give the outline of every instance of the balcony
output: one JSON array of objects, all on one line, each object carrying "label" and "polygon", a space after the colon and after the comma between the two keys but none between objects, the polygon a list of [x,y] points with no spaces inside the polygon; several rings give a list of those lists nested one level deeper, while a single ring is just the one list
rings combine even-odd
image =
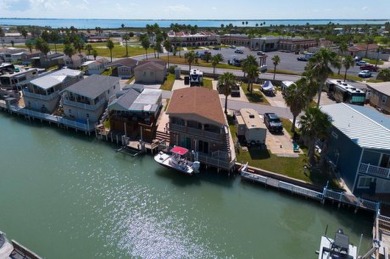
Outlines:
[{"label": "balcony", "polygon": [[176,124],[169,123],[169,130],[172,131],[181,132],[189,134],[195,136],[201,137],[218,141],[223,141],[224,139],[224,134],[220,134],[212,132],[206,131],[199,129],[188,127]]},{"label": "balcony", "polygon": [[358,170],[358,173],[360,173],[375,177],[385,178],[386,179],[390,179],[390,168],[386,168],[372,165],[363,163],[361,163]]},{"label": "balcony", "polygon": [[30,98],[33,98],[41,100],[48,101],[58,98],[59,94],[59,91],[56,91],[48,95],[44,95],[35,93],[29,92],[29,90],[25,89],[23,89],[23,96]]},{"label": "balcony", "polygon": [[81,109],[94,111],[98,109],[99,107],[103,106],[106,102],[106,100],[104,99],[102,99],[97,103],[93,105],[87,104],[82,102],[70,101],[69,99],[65,98],[63,98],[63,105],[72,106],[72,107],[81,108]]}]

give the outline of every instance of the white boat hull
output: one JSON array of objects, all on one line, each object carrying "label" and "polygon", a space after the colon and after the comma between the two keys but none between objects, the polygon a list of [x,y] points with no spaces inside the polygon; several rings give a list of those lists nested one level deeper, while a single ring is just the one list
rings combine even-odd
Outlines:
[{"label": "white boat hull", "polygon": [[163,152],[159,152],[158,154],[154,156],[154,160],[161,165],[168,168],[181,172],[185,174],[191,175],[195,172],[193,168],[193,163],[189,161],[185,160],[180,160],[174,159],[172,155],[167,154]]}]

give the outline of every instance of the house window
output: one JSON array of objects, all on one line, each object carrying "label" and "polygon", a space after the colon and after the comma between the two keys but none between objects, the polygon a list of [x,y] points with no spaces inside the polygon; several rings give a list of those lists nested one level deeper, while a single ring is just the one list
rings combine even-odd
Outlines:
[{"label": "house window", "polygon": [[388,154],[382,154],[381,162],[380,163],[380,167],[389,168],[390,168],[390,155]]},{"label": "house window", "polygon": [[361,176],[360,178],[359,176],[358,187],[358,188],[363,189],[369,189],[373,178],[371,177]]},{"label": "house window", "polygon": [[385,104],[387,101],[387,96],[383,95],[382,96],[381,100],[382,104]]}]

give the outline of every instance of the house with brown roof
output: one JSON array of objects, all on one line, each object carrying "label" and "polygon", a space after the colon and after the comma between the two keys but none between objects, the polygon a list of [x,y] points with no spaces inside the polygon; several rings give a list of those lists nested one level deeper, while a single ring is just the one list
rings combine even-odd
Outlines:
[{"label": "house with brown roof", "polygon": [[390,114],[390,82],[371,83],[371,82],[367,84],[367,93],[369,101],[372,106],[376,107],[384,112],[388,114]]},{"label": "house with brown roof", "polygon": [[135,78],[135,82],[137,83],[150,84],[160,84],[164,82],[167,73],[166,62],[162,60],[158,59],[149,59],[151,60],[142,61],[138,62],[137,66],[134,70]]},{"label": "house with brown roof", "polygon": [[367,54],[367,57],[376,59],[377,57],[378,44],[357,44],[349,47],[348,46],[348,51],[352,57],[353,56],[366,57]]},{"label": "house with brown roof", "polygon": [[123,58],[125,59],[120,59],[115,61],[110,64],[110,66],[112,69],[112,76],[116,76],[122,78],[122,79],[126,79],[130,78],[134,76],[134,70],[138,63],[138,60],[130,58]]},{"label": "house with brown roof", "polygon": [[219,169],[230,170],[233,168],[235,161],[235,152],[232,148],[233,144],[227,121],[223,112],[218,93],[217,91],[208,89],[201,87],[193,87],[175,90],[171,98],[168,108],[166,112],[169,116],[169,123],[168,127],[170,136],[170,144],[181,146],[198,153],[198,159],[202,164],[215,167]]}]

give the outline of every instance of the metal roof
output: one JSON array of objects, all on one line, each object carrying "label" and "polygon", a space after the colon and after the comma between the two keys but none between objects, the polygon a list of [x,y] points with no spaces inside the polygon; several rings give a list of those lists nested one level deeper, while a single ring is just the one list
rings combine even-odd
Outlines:
[{"label": "metal roof", "polygon": [[46,74],[42,76],[32,80],[29,82],[40,88],[44,89],[48,89],[63,82],[68,76],[70,77],[74,77],[78,76],[83,73],[79,70],[75,70],[64,68],[48,74]]},{"label": "metal roof", "polygon": [[344,134],[362,148],[381,149],[390,150],[390,118],[385,116],[374,110],[370,111],[365,109],[370,109],[370,108],[352,105],[348,105],[344,103],[337,103],[339,104],[334,104],[322,106],[321,110],[331,116],[333,121],[332,124]]},{"label": "metal roof", "polygon": [[159,106],[159,101],[162,94],[162,91],[157,89],[144,89],[143,91],[132,104],[129,110],[138,111],[153,112],[157,111],[157,110]]},{"label": "metal roof", "polygon": [[367,84],[367,87],[371,88],[379,92],[380,92],[385,95],[390,96],[390,82],[389,82],[371,83],[371,82]]}]

